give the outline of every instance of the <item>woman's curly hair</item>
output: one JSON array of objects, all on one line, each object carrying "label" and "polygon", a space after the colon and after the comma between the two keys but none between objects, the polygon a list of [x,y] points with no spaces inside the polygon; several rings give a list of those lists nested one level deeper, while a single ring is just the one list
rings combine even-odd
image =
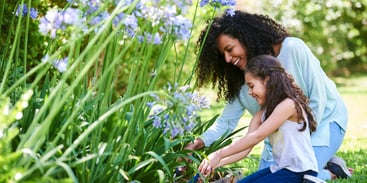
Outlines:
[{"label": "woman's curly hair", "polygon": [[[263,80],[268,77],[269,79],[266,83],[266,97],[264,103],[261,107],[262,109],[266,109],[265,115],[265,119],[269,117],[277,105],[285,99],[288,98],[292,99],[295,103],[295,107],[298,115],[298,122],[303,121],[304,122],[308,121],[310,130],[310,132],[316,131],[316,126],[317,124],[313,116],[312,110],[309,106],[309,101],[301,89],[296,83],[292,76],[286,72],[284,68],[281,65],[278,59],[272,56],[268,55],[261,55],[249,59],[252,61],[247,64],[244,73],[250,73],[259,78]],[[302,108],[305,112],[308,120],[305,119],[302,110]],[[306,126],[305,122],[303,128],[299,130],[301,131],[305,130]]]},{"label": "woman's curly hair", "polygon": [[198,83],[198,87],[200,87],[211,82],[213,89],[218,83],[218,91],[217,95],[218,99],[224,96],[227,101],[233,101],[239,94],[241,88],[244,83],[243,71],[232,64],[226,63],[225,60],[224,55],[219,52],[217,45],[217,39],[219,35],[224,34],[237,38],[246,50],[248,60],[255,56],[265,54],[274,55],[273,45],[281,43],[288,35],[288,34],[284,27],[267,16],[263,15],[252,14],[240,11],[236,11],[234,16],[224,14],[220,17],[216,17],[207,21],[207,26],[201,33],[197,42],[196,53],[198,54],[199,58],[196,69]]}]

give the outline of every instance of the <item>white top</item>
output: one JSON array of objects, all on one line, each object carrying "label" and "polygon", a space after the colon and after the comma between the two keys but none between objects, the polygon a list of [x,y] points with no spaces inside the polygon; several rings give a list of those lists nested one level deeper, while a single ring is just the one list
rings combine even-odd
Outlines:
[{"label": "white top", "polygon": [[[298,131],[303,127],[304,123],[298,123],[293,121],[287,120],[280,126],[278,130],[273,133],[269,136],[269,141],[273,149],[272,153],[274,161],[274,164],[271,164],[270,167],[271,172],[275,172],[281,169],[285,168],[293,172],[302,172],[306,171],[311,170],[318,172],[318,166],[316,158],[311,143],[310,130],[306,122],[307,128],[303,131]],[[264,122],[265,111],[262,117]]]}]

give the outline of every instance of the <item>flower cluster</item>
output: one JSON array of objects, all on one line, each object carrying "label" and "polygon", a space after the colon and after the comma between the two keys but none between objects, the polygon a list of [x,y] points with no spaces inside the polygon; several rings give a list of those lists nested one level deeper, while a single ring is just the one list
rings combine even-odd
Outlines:
[{"label": "flower cluster", "polygon": [[[153,44],[162,44],[161,40],[164,34],[172,34],[176,39],[183,40],[187,40],[190,36],[190,30],[192,27],[191,21],[181,15],[181,13],[192,3],[180,0],[169,1],[164,5],[158,1],[142,0],[138,2],[130,13],[123,12],[131,9],[130,6],[134,5],[134,0],[127,0],[123,1],[117,0],[112,5],[107,2],[96,0],[68,0],[68,3],[73,7],[78,7],[76,8],[68,8],[64,10],[57,10],[53,9],[48,11],[45,16],[40,19],[40,24],[39,29],[42,35],[50,35],[51,38],[55,38],[58,31],[62,32],[69,27],[74,27],[83,30],[93,27],[95,31],[99,30],[105,25],[105,21],[112,18],[114,27],[122,30],[126,37],[136,38],[140,41],[148,41]],[[152,30],[142,30],[141,27],[147,27],[141,24],[151,23],[151,27],[156,27],[157,33],[151,33]],[[121,11],[113,17],[111,13],[111,6]],[[71,17],[74,19],[69,19]]]},{"label": "flower cluster", "polygon": [[234,8],[236,4],[236,0],[201,0],[200,2],[200,6],[203,7],[207,5],[209,5],[215,8],[219,8],[225,6],[230,7],[226,10],[226,14],[232,16],[235,14],[235,10]]},{"label": "flower cluster", "polygon": [[[150,44],[159,45],[164,42],[163,38],[166,37],[174,38],[176,40],[188,40],[191,36],[192,22],[182,15],[192,4],[190,0],[168,0],[163,3],[157,0],[141,0],[137,2],[133,0],[116,0],[112,1],[90,0],[67,0],[68,4],[67,8],[63,9],[51,9],[47,11],[45,15],[39,18],[39,31],[42,35],[54,38],[62,38],[63,42],[67,41],[71,34],[81,34],[88,33],[92,31],[98,32],[106,27],[110,28],[106,22],[111,21],[113,28],[123,35],[119,43],[123,44],[126,39],[134,39],[141,43],[145,42]],[[223,6],[227,6],[231,7],[235,5],[235,0],[201,0],[201,6],[210,5],[216,8]],[[61,72],[66,71],[67,59],[55,61],[53,65]],[[34,9],[27,10],[26,6],[21,10],[31,11],[32,17]],[[230,10],[227,10],[227,13],[232,14]]]},{"label": "flower cluster", "polygon": [[38,11],[36,9],[32,8],[28,8],[26,4],[23,4],[19,5],[15,13],[16,16],[28,16],[28,12],[29,12],[29,16],[33,19],[36,19],[38,15]]},{"label": "flower cluster", "polygon": [[79,10],[77,9],[72,8],[68,8],[64,10],[62,10],[52,9],[47,12],[45,16],[40,18],[39,30],[42,35],[50,35],[51,38],[55,38],[56,36],[57,31],[59,30],[64,31],[67,27],[72,26],[81,26],[83,23],[83,19],[81,18],[81,14]]},{"label": "flower cluster", "polygon": [[169,83],[167,87],[164,88],[165,92],[171,97],[167,98],[161,98],[156,95],[151,95],[155,100],[146,104],[152,109],[152,113],[149,118],[153,121],[152,125],[156,128],[162,128],[164,131],[164,133],[169,135],[173,138],[179,135],[183,135],[185,132],[189,132],[197,125],[198,121],[198,114],[202,109],[209,108],[209,102],[205,97],[200,95],[196,93],[191,92],[189,86],[183,86],[179,87],[176,83],[173,87]]}]

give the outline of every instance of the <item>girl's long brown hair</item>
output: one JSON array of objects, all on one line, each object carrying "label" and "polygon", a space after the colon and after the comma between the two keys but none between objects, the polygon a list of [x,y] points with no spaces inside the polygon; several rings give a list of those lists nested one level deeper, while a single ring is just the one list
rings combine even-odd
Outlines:
[{"label": "girl's long brown hair", "polygon": [[[295,103],[298,118],[297,121],[308,121],[309,125],[310,131],[311,132],[315,131],[317,124],[315,120],[311,109],[308,102],[309,102],[308,98],[304,95],[301,89],[295,82],[292,76],[286,72],[279,62],[275,57],[268,55],[262,55],[251,58],[245,69],[245,73],[250,73],[259,78],[264,79],[268,77],[269,79],[266,84],[266,95],[264,104],[260,107],[263,109],[267,108],[265,114],[265,119],[269,117],[277,105],[285,99],[288,98],[292,99]],[[308,120],[305,120],[303,115],[302,108],[305,112]],[[306,126],[305,122],[303,128],[299,130],[301,131],[305,130],[307,125]]]}]

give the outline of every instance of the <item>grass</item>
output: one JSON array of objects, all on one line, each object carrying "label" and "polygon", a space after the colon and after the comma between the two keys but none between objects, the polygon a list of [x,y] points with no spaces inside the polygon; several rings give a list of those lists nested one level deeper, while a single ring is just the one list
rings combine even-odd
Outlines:
[{"label": "grass", "polygon": [[342,157],[346,161],[348,166],[354,169],[354,173],[352,178],[347,180],[342,180],[328,181],[335,183],[353,182],[358,183],[366,182],[367,178],[366,170],[367,166],[367,161],[366,163],[367,155],[367,132],[366,134],[367,126],[367,109],[365,105],[367,97],[367,76],[357,76],[349,78],[336,78],[334,79],[343,98],[348,108],[349,116],[349,120],[346,133],[345,139],[341,147],[337,153],[338,156]]},{"label": "grass", "polygon": [[[349,114],[348,120],[349,120],[346,133],[345,138],[339,150],[336,155],[341,157],[346,161],[348,166],[354,169],[354,172],[352,178],[343,180],[343,179],[328,181],[330,183],[359,183],[366,182],[367,178],[367,132],[367,108],[365,105],[367,101],[367,75],[363,76],[355,76],[347,78],[333,78],[347,106]],[[255,147],[249,156],[236,164],[242,168],[244,175],[247,175],[257,170],[262,148],[262,143],[261,143]],[[211,101],[211,109],[203,112],[203,118],[209,117],[215,114],[221,113],[223,108],[224,102],[215,103],[216,93],[212,90],[203,90]],[[247,112],[241,119],[239,126],[240,127],[248,125],[249,120],[251,117]],[[245,131],[238,136],[238,137],[246,133]]]}]

